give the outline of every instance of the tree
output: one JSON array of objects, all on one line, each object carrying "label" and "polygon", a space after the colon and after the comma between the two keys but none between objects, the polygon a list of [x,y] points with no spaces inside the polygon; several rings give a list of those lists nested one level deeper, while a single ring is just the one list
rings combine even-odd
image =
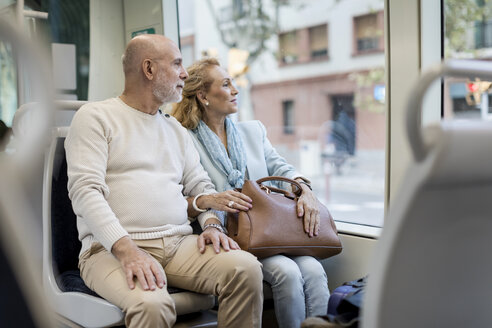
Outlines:
[{"label": "tree", "polygon": [[243,49],[249,51],[248,64],[253,63],[263,52],[267,50],[266,41],[279,32],[278,21],[280,7],[290,4],[288,0],[272,0],[270,4],[274,7],[267,8],[266,1],[260,0],[232,0],[229,7],[230,11],[228,15],[224,19],[220,19],[211,0],[207,0],[207,4],[212,15],[217,29],[220,35],[222,41],[229,49],[236,48]]},{"label": "tree", "polygon": [[385,82],[385,67],[377,67],[364,72],[358,72],[350,74],[349,79],[356,82],[356,90],[354,93],[354,107],[377,113],[384,113],[385,111],[384,99],[380,100],[375,100],[373,88],[376,85],[384,86]]},{"label": "tree", "polygon": [[445,52],[445,58],[460,56],[458,55],[465,53],[474,53],[476,49],[475,45],[470,42],[469,32],[476,32],[477,25],[485,23],[491,18],[492,8],[492,0],[444,0]]},{"label": "tree", "polygon": [[[219,32],[222,42],[229,48],[239,48],[249,51],[248,64],[252,64],[262,53],[269,50],[273,53],[277,51],[268,48],[265,42],[274,36],[279,34],[280,30],[279,23],[279,16],[281,8],[285,6],[295,6],[300,9],[306,5],[304,1],[286,0],[230,0],[229,13],[225,15],[225,18],[221,18],[217,12],[212,0],[207,0],[207,4],[212,15],[218,32]],[[334,0],[334,6],[344,0]]]}]

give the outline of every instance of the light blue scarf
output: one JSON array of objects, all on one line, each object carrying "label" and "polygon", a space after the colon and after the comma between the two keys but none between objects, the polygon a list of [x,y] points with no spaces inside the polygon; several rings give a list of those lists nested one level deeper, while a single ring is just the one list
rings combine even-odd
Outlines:
[{"label": "light blue scarf", "polygon": [[198,125],[194,130],[199,140],[205,148],[210,158],[219,171],[227,177],[227,182],[223,189],[228,190],[236,188],[241,188],[244,183],[245,172],[246,168],[246,159],[243,144],[240,136],[233,122],[229,118],[225,118],[225,125],[227,137],[227,146],[228,154],[225,148],[219,137],[201,120]]}]

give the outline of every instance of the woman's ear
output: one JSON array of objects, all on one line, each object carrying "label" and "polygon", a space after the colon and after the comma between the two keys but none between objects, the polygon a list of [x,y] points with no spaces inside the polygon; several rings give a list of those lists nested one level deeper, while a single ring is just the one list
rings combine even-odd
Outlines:
[{"label": "woman's ear", "polygon": [[203,104],[205,105],[205,104],[209,102],[207,101],[205,92],[201,91],[198,91],[197,96],[198,100]]}]

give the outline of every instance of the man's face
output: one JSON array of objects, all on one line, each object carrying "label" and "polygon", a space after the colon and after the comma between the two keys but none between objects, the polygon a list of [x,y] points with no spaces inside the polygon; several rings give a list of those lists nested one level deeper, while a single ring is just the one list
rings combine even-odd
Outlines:
[{"label": "man's face", "polygon": [[161,103],[179,102],[182,98],[182,92],[184,84],[184,80],[188,77],[188,75],[182,64],[182,59],[180,51],[174,43],[168,43],[165,49],[161,58],[155,59],[157,66],[156,78],[155,78],[153,86],[153,94]]}]

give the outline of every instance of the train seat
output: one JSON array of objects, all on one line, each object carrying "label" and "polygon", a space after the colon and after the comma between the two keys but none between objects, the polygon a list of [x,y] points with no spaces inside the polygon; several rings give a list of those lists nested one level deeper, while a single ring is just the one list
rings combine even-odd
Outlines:
[{"label": "train seat", "polygon": [[[51,145],[45,159],[43,190],[43,285],[55,311],[61,317],[84,327],[105,327],[123,324],[124,315],[119,308],[100,297],[86,286],[81,278],[78,268],[78,255],[81,246],[78,236],[76,224],[76,216],[73,212],[67,189],[67,169],[63,142],[69,128],[63,127],[54,128]],[[206,295],[169,287],[171,295],[175,302],[176,310],[179,315],[202,311],[211,309],[215,304],[215,298],[211,295]]]},{"label": "train seat", "polygon": [[363,305],[362,328],[460,327],[492,327],[490,305],[492,301],[492,260],[489,253],[492,249],[492,121],[448,121],[422,130],[417,112],[420,111],[423,95],[431,82],[442,75],[448,76],[471,77],[478,76],[484,78],[492,76],[492,65],[477,62],[469,65],[465,63],[447,63],[424,75],[410,98],[407,119],[409,140],[415,160],[410,166],[395,198],[391,201],[385,225],[370,267],[368,285]]}]

